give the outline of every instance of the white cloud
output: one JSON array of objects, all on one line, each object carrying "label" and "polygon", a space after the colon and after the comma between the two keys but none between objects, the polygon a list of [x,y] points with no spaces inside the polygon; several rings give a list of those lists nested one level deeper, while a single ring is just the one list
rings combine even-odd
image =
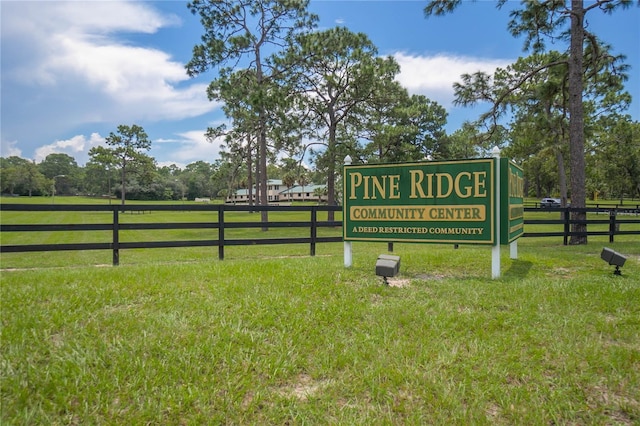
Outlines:
[{"label": "white cloud", "polygon": [[206,98],[206,84],[193,84],[183,89],[175,85],[188,79],[183,64],[173,61],[167,53],[154,49],[116,44],[100,45],[90,40],[79,38],[70,38],[65,35],[59,37],[60,52],[42,64],[43,74],[54,74],[68,79],[69,75],[74,75],[108,98],[117,111],[124,111],[139,118],[155,120],[162,119],[177,119],[206,113],[217,106]]},{"label": "white cloud", "polygon": [[[111,1],[83,1],[74,2],[51,1],[49,2],[10,2],[3,4],[3,37],[16,45],[23,46],[20,66],[13,69],[13,75],[23,81],[41,84],[55,84],[60,75],[60,71],[68,71],[88,60],[96,60],[101,48],[112,46],[117,49],[126,47],[116,41],[115,35],[122,32],[153,34],[165,26],[176,25],[180,22],[176,16],[164,16],[141,2]],[[101,73],[108,73],[121,64],[104,62],[94,64],[106,67]],[[87,48],[78,50],[78,43],[82,43]],[[95,67],[84,72],[97,71]],[[113,54],[104,59],[113,59]],[[88,48],[96,48],[91,53]]]},{"label": "white cloud", "polygon": [[77,135],[67,140],[58,140],[51,144],[42,146],[35,150],[35,162],[42,162],[49,154],[58,153],[63,153],[75,158],[79,164],[84,164],[88,156],[88,152],[92,147],[104,144],[105,139],[97,133],[94,133],[88,138],[83,135]]},{"label": "white cloud", "polygon": [[459,56],[449,56],[441,54],[430,56],[409,55],[402,52],[392,54],[402,69],[397,79],[412,94],[422,94],[435,101],[448,109],[453,105],[454,96],[453,83],[461,80],[460,76],[465,73],[471,73],[482,71],[492,74],[499,67],[503,68],[512,63],[511,59],[487,59]]},{"label": "white cloud", "polygon": [[21,149],[17,148],[17,141],[6,141],[2,140],[0,147],[0,157],[7,158],[13,156],[21,157],[22,153]]},{"label": "white cloud", "polygon": [[[10,21],[7,21],[8,31],[12,33],[21,32],[20,28],[26,25],[29,32],[38,31],[47,34],[51,29],[62,28],[69,32],[85,33],[89,30],[97,34],[133,30],[137,32],[152,33],[165,26],[179,24],[179,17],[161,14],[141,2],[121,0],[99,1],[57,1],[25,2],[17,8],[23,13],[15,14]],[[52,21],[49,17],[55,17],[58,21]],[[9,7],[13,6],[9,3],[2,6]],[[14,12],[9,8],[9,13]]]},{"label": "white cloud", "polygon": [[[84,128],[100,123],[116,126],[121,123],[185,119],[202,115],[219,107],[217,103],[210,102],[206,95],[206,84],[190,81],[183,64],[165,52],[132,40],[140,34],[154,34],[166,27],[180,25],[180,19],[174,15],[163,14],[146,2],[130,1],[53,1],[37,2],[26,1],[22,2],[2,2],[3,76],[3,105],[8,112],[2,114],[5,138],[18,140],[23,151],[34,152],[32,131],[20,123],[28,118],[29,122],[38,122],[40,127],[63,134],[80,128],[87,134],[92,131]],[[39,148],[36,157],[41,157],[53,149],[61,149],[58,141]]]},{"label": "white cloud", "polygon": [[171,160],[159,162],[159,166],[166,166],[174,164],[182,168],[186,165],[198,161],[204,161],[211,163],[220,158],[220,149],[224,141],[224,137],[219,137],[210,143],[205,136],[206,130],[193,130],[176,134],[179,138],[171,139],[162,139],[154,140],[155,148],[152,145],[152,155],[154,155],[154,151],[162,151],[165,149],[164,145],[170,145],[169,149],[171,153]]}]

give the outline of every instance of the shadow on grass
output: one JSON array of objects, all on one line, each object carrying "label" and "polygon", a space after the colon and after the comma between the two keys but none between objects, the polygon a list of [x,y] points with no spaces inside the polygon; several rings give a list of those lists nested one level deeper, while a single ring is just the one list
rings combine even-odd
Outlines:
[{"label": "shadow on grass", "polygon": [[528,274],[533,265],[533,263],[529,261],[516,260],[511,260],[511,265],[509,269],[504,273],[504,278],[508,279],[525,278]]}]

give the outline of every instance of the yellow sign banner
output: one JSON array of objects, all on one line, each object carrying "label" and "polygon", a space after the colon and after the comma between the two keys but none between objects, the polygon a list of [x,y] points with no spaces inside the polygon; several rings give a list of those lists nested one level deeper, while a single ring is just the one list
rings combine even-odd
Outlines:
[{"label": "yellow sign banner", "polygon": [[444,206],[419,206],[402,205],[398,206],[350,206],[349,211],[349,216],[352,221],[402,221],[411,222],[415,221],[420,222],[443,221],[454,222],[458,221],[465,222],[482,222],[486,220],[486,206],[482,205],[466,205],[462,206],[456,205]]}]

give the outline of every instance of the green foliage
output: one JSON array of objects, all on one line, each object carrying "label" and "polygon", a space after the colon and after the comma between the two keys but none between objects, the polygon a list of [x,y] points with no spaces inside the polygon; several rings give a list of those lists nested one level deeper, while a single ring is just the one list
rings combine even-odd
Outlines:
[{"label": "green foliage", "polygon": [[283,77],[292,94],[291,111],[314,144],[322,145],[323,149],[312,151],[318,156],[314,159],[317,168],[326,171],[329,204],[335,204],[337,168],[346,154],[353,154],[357,147],[356,135],[367,130],[373,133],[369,137],[373,139],[381,134],[381,129],[376,132],[370,124],[375,121],[372,115],[367,115],[370,104],[378,97],[378,112],[384,108],[382,99],[387,95],[386,100],[393,94],[392,101],[402,94],[408,100],[408,96],[393,80],[400,69],[392,57],[382,58],[377,56],[377,49],[365,34],[352,32],[343,26],[327,30],[300,35],[292,46],[274,61],[280,68],[288,71]]},{"label": "green foliage", "polygon": [[[56,194],[64,195],[65,194],[72,195],[81,192],[82,184],[83,179],[81,175],[82,171],[74,158],[67,154],[59,153],[51,153],[38,165],[38,170],[48,179],[52,179]],[[56,176],[64,178],[58,178],[53,181]]]},{"label": "green foliage", "polygon": [[77,172],[78,166],[75,159],[67,154],[59,153],[52,153],[47,156],[38,166],[41,173],[50,180],[57,175],[73,176]]},{"label": "green foliage", "polygon": [[[209,99],[226,101],[225,112],[234,122],[233,135],[239,136],[240,140],[255,138],[256,144],[249,143],[246,152],[234,142],[231,150],[246,158],[250,168],[254,157],[259,190],[258,197],[260,204],[267,205],[267,158],[269,154],[267,137],[273,118],[272,110],[277,111],[280,103],[279,88],[274,82],[275,71],[268,57],[270,49],[278,50],[289,44],[297,34],[314,29],[318,17],[307,12],[308,0],[251,0],[244,2],[227,2],[200,0],[194,0],[187,4],[192,13],[200,16],[204,32],[201,44],[194,46],[192,58],[186,66],[187,72],[191,77],[200,74],[213,67],[219,68],[219,77],[210,84],[208,91]],[[224,128],[208,129],[208,138],[222,133]],[[262,212],[262,220],[267,221],[267,212]],[[231,182],[226,191],[233,191]],[[234,84],[241,80],[244,84]],[[226,143],[232,143],[229,137]]]},{"label": "green foliage", "polygon": [[50,193],[52,181],[46,178],[40,171],[35,163],[15,156],[0,159],[0,190],[3,194],[18,195],[41,195]]},{"label": "green foliage", "polygon": [[151,146],[151,142],[143,128],[135,124],[131,126],[123,125],[119,125],[116,133],[111,132],[105,141],[111,147],[111,153],[116,159],[118,164],[122,166],[128,162],[136,160],[141,152],[149,150]]},{"label": "green foliage", "polygon": [[427,158],[440,158],[446,142],[444,127],[447,115],[446,110],[438,104],[421,95],[410,95],[394,79],[378,87],[369,103],[364,106],[366,111],[359,119],[362,124],[363,129],[360,133],[361,137],[371,141],[363,148],[364,156],[367,161],[380,162],[396,162],[421,161]]},{"label": "green foliage", "polygon": [[[538,78],[539,74],[551,68],[561,67],[566,74],[566,104],[561,105],[568,117],[568,131],[567,136],[569,152],[571,198],[573,207],[584,207],[586,203],[586,168],[585,119],[589,112],[589,105],[584,105],[584,97],[600,100],[612,107],[616,105],[622,108],[628,103],[628,96],[615,94],[621,91],[626,67],[620,64],[623,58],[609,55],[610,47],[601,42],[596,34],[590,33],[586,17],[594,11],[611,14],[614,10],[631,6],[630,0],[594,1],[585,5],[585,1],[533,1],[523,2],[520,8],[512,11],[508,29],[514,37],[525,36],[524,49],[532,52],[534,56],[546,53],[546,42],[568,41],[565,60],[555,60],[551,55],[537,67],[522,75],[504,70],[497,70],[493,80],[484,73],[463,76],[463,83],[456,86],[457,102],[467,106],[479,101],[490,102],[490,111],[479,118],[481,122],[488,120],[496,127],[498,118],[504,115],[515,94],[527,83]],[[460,4],[460,0],[431,0],[424,10],[426,16],[441,15],[451,12]],[[558,86],[559,80],[553,80],[554,87],[551,93],[543,89],[540,93],[548,101],[554,93],[564,93],[564,85]],[[559,158],[560,190],[565,198],[563,162]],[[571,244],[585,244],[586,238],[572,237]],[[573,225],[573,230],[578,233],[587,230],[583,224]],[[593,81],[600,75],[604,75],[603,83]],[[558,125],[550,127],[550,133],[557,133]],[[585,214],[575,213],[576,219],[583,219]],[[507,2],[501,0],[496,3],[499,8]]]},{"label": "green foliage", "polygon": [[590,166],[600,173],[594,180],[596,190],[604,197],[612,197],[617,196],[622,199],[626,195],[640,195],[640,123],[630,121],[622,117],[616,117],[609,120],[603,120],[602,125],[594,144],[595,155],[590,160]]},{"label": "green foliage", "polygon": [[121,201],[124,205],[126,197],[127,173],[136,168],[138,180],[145,180],[149,181],[152,171],[155,167],[153,160],[142,152],[149,150],[151,146],[151,142],[143,128],[135,124],[131,126],[123,125],[119,125],[116,133],[111,132],[105,141],[110,148],[101,147],[101,146],[91,148],[89,152],[92,163],[103,166],[108,172],[112,167],[120,170],[120,184],[119,191],[121,195]]}]

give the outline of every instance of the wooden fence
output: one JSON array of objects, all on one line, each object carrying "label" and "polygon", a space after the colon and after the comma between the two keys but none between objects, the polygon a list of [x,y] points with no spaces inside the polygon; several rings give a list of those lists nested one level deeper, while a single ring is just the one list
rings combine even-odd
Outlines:
[{"label": "wooden fence", "polygon": [[[342,227],[342,221],[318,221],[318,212],[342,212],[342,206],[254,206],[216,205],[61,205],[0,204],[0,211],[43,212],[101,211],[112,213],[112,223],[91,224],[0,224],[0,234],[14,232],[43,232],[60,231],[71,232],[94,231],[110,231],[112,236],[110,242],[51,244],[24,244],[10,245],[0,244],[0,253],[78,250],[111,250],[113,254],[113,265],[119,265],[119,254],[121,249],[138,249],[217,246],[219,259],[224,260],[225,246],[291,244],[308,244],[310,248],[310,255],[314,257],[317,243],[342,242],[342,236],[318,237],[317,232],[320,227]],[[538,225],[561,225],[560,231],[525,232],[523,237],[562,237],[566,246],[572,234],[571,225],[579,222],[572,219],[570,212],[579,210],[588,213],[595,213],[597,218],[602,215],[602,219],[589,219],[583,222],[589,225],[606,225],[604,230],[587,231],[586,236],[608,235],[611,243],[616,235],[640,235],[640,226],[628,226],[640,224],[640,207],[575,209],[571,208],[553,209],[525,208],[525,212],[547,212],[550,218],[525,219],[525,230]],[[225,221],[225,212],[252,212],[285,212],[300,211],[309,213],[309,221],[268,221],[268,228],[308,228],[308,235],[294,238],[261,238],[229,239],[224,231],[231,229],[254,228],[264,228],[262,221],[250,222]],[[180,240],[162,241],[136,241],[124,242],[120,241],[120,231],[139,230],[177,230],[180,229],[217,229],[217,239]],[[217,221],[201,222],[147,223],[121,223],[121,214],[145,213],[154,211],[205,211],[217,213]],[[389,242],[389,250],[393,251],[393,243]]]},{"label": "wooden fence", "polygon": [[[613,243],[616,235],[640,235],[640,226],[636,229],[621,229],[621,225],[625,224],[625,226],[636,224],[640,224],[640,206],[611,207],[571,208],[535,208],[525,207],[524,212],[545,212],[550,215],[556,215],[556,219],[524,219],[525,231],[529,225],[551,225],[562,225],[561,231],[529,232],[525,232],[522,237],[563,237],[563,245],[568,245],[569,238],[573,236],[609,236],[609,242]],[[596,215],[596,217],[603,216],[603,219],[597,219],[589,218],[586,220],[577,220],[572,218],[572,212],[579,212]],[[575,224],[587,224],[587,232],[572,232],[571,227]],[[608,229],[604,230],[594,231],[588,229],[594,225],[608,225]]]},{"label": "wooden fence", "polygon": [[[93,231],[112,231],[112,241],[97,243],[41,244],[0,245],[0,253],[76,250],[113,250],[113,265],[119,265],[119,253],[121,249],[195,247],[218,246],[218,258],[223,261],[225,246],[249,245],[298,244],[309,244],[311,257],[315,255],[316,243],[342,242],[342,237],[318,237],[317,230],[322,227],[342,227],[342,221],[318,221],[318,211],[341,211],[341,206],[246,206],[224,205],[58,205],[37,205],[1,204],[0,211],[22,211],[26,212],[45,211],[69,212],[74,211],[93,211],[112,212],[112,222],[103,224],[0,224],[0,233],[10,232]],[[268,222],[268,228],[309,228],[309,237],[285,238],[264,238],[228,239],[224,232],[229,229],[248,228],[264,228],[263,222],[233,222],[225,220],[225,211],[248,212],[308,211],[310,215],[310,221]],[[120,242],[120,231],[129,230],[176,230],[179,229],[217,229],[217,239]],[[213,222],[135,223],[120,223],[121,214],[130,213],[149,213],[154,211],[205,211],[217,213],[217,221]]]}]

